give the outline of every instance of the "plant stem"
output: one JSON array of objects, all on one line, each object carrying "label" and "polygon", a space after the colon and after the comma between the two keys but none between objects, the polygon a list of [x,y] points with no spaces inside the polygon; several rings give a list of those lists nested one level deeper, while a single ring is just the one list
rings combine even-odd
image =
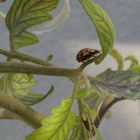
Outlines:
[{"label": "plant stem", "polygon": [[17,115],[10,111],[0,107],[0,119],[10,119],[14,120],[12,119],[21,120],[21,118]]},{"label": "plant stem", "polygon": [[81,127],[81,135],[84,140],[87,140],[88,139],[88,135],[84,124],[83,123],[83,118],[82,117],[83,113],[82,108],[83,110],[82,101],[80,100],[76,100],[78,101],[79,111],[79,122],[80,126],[78,127]]},{"label": "plant stem", "polygon": [[71,97],[73,101],[74,99],[76,94],[77,94],[79,87],[79,77],[77,75],[74,80],[73,78],[74,85],[73,92],[73,93]]},{"label": "plant stem", "polygon": [[98,128],[104,116],[109,109],[116,103],[120,101],[124,100],[124,98],[108,98],[104,100],[104,101],[101,105],[98,112],[96,117],[94,121],[94,124],[96,128]]},{"label": "plant stem", "polygon": [[41,122],[44,117],[44,115],[36,111],[30,107],[24,104],[20,101],[12,97],[7,95],[4,93],[0,92],[0,107],[2,107],[16,114],[25,122],[34,128],[39,128],[41,126]]},{"label": "plant stem", "polygon": [[[83,106],[82,105],[82,101],[79,99],[77,99],[78,104],[79,108],[79,126],[81,129],[81,133],[82,139],[87,140],[88,138],[88,137],[85,126],[84,125],[82,119],[82,115],[83,111],[82,110]],[[78,75],[75,79],[74,84],[74,86],[72,98],[73,100],[78,91],[79,87],[79,78]]]},{"label": "plant stem", "polygon": [[10,49],[11,51],[15,51],[16,49],[14,45],[14,42],[13,31],[10,31]]},{"label": "plant stem", "polygon": [[113,50],[110,52],[110,54],[116,61],[118,65],[118,69],[117,67],[118,71],[122,71],[124,66],[124,62],[123,58],[119,52],[115,49],[111,49]]},{"label": "plant stem", "polygon": [[40,59],[37,58],[23,53],[21,53],[14,51],[10,52],[0,49],[0,54],[7,56],[9,59],[14,58],[24,61],[32,62],[36,64],[47,66],[54,66],[52,64],[44,60]]},{"label": "plant stem", "polygon": [[69,77],[73,77],[79,75],[79,70],[75,69],[60,68],[56,67],[43,66],[35,65],[28,64],[22,63],[24,64],[20,63],[6,62],[0,62],[0,73],[17,73],[36,74],[45,75],[58,76]]}]

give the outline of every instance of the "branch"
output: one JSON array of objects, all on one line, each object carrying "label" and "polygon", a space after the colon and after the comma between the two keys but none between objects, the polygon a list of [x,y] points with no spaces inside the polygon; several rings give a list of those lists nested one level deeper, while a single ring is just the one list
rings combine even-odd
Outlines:
[{"label": "branch", "polygon": [[0,49],[0,54],[4,55],[8,57],[8,59],[14,58],[24,61],[32,62],[36,64],[47,66],[51,66],[53,65],[48,62],[44,60],[40,59],[37,58],[29,55],[17,52],[16,51],[10,52]]},{"label": "branch", "polygon": [[3,108],[0,108],[0,119],[12,119],[21,120],[21,118],[17,115]]},{"label": "branch", "polygon": [[44,117],[44,115],[36,111],[30,107],[24,104],[20,101],[16,99],[1,92],[0,93],[0,107],[2,107],[14,113],[15,114],[16,114],[25,122],[34,128],[39,128],[41,126],[41,122]]},{"label": "branch", "polygon": [[102,103],[100,106],[100,107],[94,120],[94,123],[91,122],[93,121],[88,122],[88,120],[83,120],[83,122],[85,126],[88,131],[88,132],[92,132],[93,137],[95,134],[94,125],[97,129],[98,128],[104,116],[109,109],[116,103],[122,100],[124,100],[124,98],[113,98],[107,97]]},{"label": "branch", "polygon": [[46,75],[57,76],[72,77],[77,76],[79,74],[79,70],[77,69],[72,69],[62,68],[54,67],[44,66],[34,65],[22,63],[6,62],[0,62],[0,73],[22,73],[31,74],[29,73],[33,74]]},{"label": "branch", "polygon": [[97,129],[98,128],[104,116],[109,109],[116,103],[120,101],[124,100],[124,98],[108,98],[104,100],[100,107],[96,117],[94,121],[94,125]]}]

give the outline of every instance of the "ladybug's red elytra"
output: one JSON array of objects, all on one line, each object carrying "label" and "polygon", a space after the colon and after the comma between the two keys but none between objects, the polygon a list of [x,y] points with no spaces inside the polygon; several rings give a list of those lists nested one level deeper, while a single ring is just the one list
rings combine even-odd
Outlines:
[{"label": "ladybug's red elytra", "polygon": [[102,53],[98,50],[97,50],[89,48],[85,48],[81,49],[77,54],[76,59],[78,62],[83,62],[83,63],[89,60],[90,59],[94,58],[100,55]]}]

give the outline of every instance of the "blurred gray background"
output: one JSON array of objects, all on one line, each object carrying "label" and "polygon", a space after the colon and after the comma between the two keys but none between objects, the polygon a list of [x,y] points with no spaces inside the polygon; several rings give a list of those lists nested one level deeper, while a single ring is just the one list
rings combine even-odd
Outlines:
[{"label": "blurred gray background", "polygon": [[[51,32],[49,32],[39,36],[40,40],[40,43],[20,50],[21,52],[25,52],[41,58],[46,59],[49,54],[54,54],[53,63],[64,67],[76,67],[80,65],[75,61],[75,56],[78,50],[85,47],[99,48],[98,39],[95,30],[92,25],[89,19],[86,15],[81,6],[78,0],[70,0],[71,8],[71,17],[67,21]],[[107,11],[111,18],[113,22],[116,29],[116,37],[115,48],[120,51],[124,58],[128,55],[133,54],[137,56],[140,61],[140,0],[94,0]],[[130,101],[126,100],[117,104],[112,107],[112,117],[109,119],[104,119],[101,124],[100,129],[104,140],[140,140],[140,105],[138,101]],[[35,105],[35,108],[45,113],[45,114],[49,114],[52,107],[59,104],[60,100],[71,95],[72,85],[68,79],[64,78],[56,77],[58,78],[49,77],[37,76],[38,79],[37,86],[31,90],[41,93],[45,93],[51,85],[55,85],[55,93],[48,98],[48,99],[37,105]],[[0,140],[23,140],[26,135],[30,133],[33,130],[25,124],[18,121],[14,121],[0,120]],[[116,62],[112,58],[108,56],[101,65],[97,66],[93,64],[86,69],[86,72],[93,75],[98,73],[110,67],[116,68]],[[8,32],[6,28],[2,22],[0,22],[0,46],[1,48],[9,50],[8,36]],[[10,4],[12,1],[8,0],[4,4],[0,4],[0,11],[7,12]],[[5,58],[0,57],[1,62]],[[127,61],[126,66],[129,64]]]}]

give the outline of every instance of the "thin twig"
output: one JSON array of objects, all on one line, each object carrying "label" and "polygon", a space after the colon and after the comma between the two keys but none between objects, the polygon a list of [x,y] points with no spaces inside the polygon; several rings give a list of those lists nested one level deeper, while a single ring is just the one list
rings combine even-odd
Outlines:
[{"label": "thin twig", "polygon": [[10,52],[0,49],[0,54],[5,55],[8,59],[15,58],[20,60],[23,61],[31,62],[37,64],[47,66],[54,66],[52,64],[47,61],[40,59],[37,58],[26,54],[15,51]]}]

